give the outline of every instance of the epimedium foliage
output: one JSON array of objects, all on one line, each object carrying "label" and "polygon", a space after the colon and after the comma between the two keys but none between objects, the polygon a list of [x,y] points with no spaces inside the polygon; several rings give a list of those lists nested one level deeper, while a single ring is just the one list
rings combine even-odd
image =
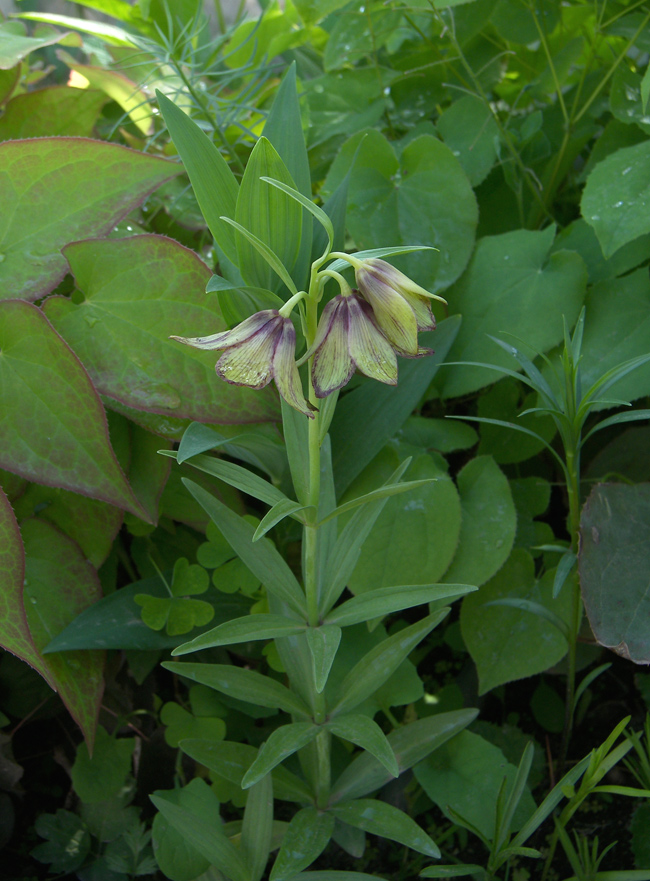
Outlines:
[{"label": "epimedium foliage", "polygon": [[[428,865],[423,876],[505,878],[516,865],[539,866],[539,827],[556,815],[541,878],[549,876],[560,845],[576,878],[612,864],[621,880],[648,877],[638,840],[636,873],[565,830],[574,813],[592,793],[647,796],[646,790],[602,785],[602,777],[634,747],[643,758],[639,735],[620,742],[624,721],[534,806],[535,750],[487,723],[473,722],[478,695],[549,670],[568,656],[564,709],[553,719],[551,676],[540,678],[529,707],[541,729],[563,733],[559,764],[606,670],[594,647],[579,653],[578,637],[593,639],[583,620],[577,571],[593,634],[600,643],[647,663],[648,630],[634,613],[644,586],[647,502],[643,487],[596,487],[580,519],[586,479],[642,477],[647,429],[617,427],[646,415],[640,408],[599,421],[596,412],[648,395],[646,162],[647,38],[650,14],[643,5],[475,0],[468,4],[288,2],[212,37],[201,2],[86,3],[114,18],[111,25],[39,12],[0,25],[0,155],[10,213],[2,231],[0,350],[1,425],[2,645],[34,667],[60,696],[86,736],[70,771],[80,810],[42,816],[36,858],[80,877],[138,878],[159,868],[169,879],[261,878],[275,849],[272,877],[372,877],[358,873],[305,871],[332,839],[358,859],[368,832],[410,847],[414,874],[444,849],[444,865]],[[197,660],[163,664],[190,689],[157,707],[168,744],[207,770],[210,786],[178,759],[174,789],[156,791],[153,829],[141,825],[130,770],[134,741],[97,728],[105,650],[127,650],[129,675],[141,682],[167,653],[203,652]],[[436,646],[476,665],[480,686],[465,691],[439,671],[422,681],[415,667]],[[482,865],[453,865],[455,851],[439,841],[472,834],[488,854]],[[411,767],[416,783],[398,783],[406,814],[380,795],[387,782]],[[69,85],[41,85],[43,52],[70,73]],[[555,483],[564,485],[568,527],[545,516]],[[414,822],[426,797],[442,811],[435,829]],[[442,602],[463,595],[459,622],[443,620]],[[620,550],[631,521],[639,527],[634,560]],[[223,822],[219,803],[244,808],[242,818]],[[443,419],[445,414],[473,417],[479,428]],[[6,655],[0,666],[0,687],[12,673]],[[289,408],[265,387],[273,378]]]}]

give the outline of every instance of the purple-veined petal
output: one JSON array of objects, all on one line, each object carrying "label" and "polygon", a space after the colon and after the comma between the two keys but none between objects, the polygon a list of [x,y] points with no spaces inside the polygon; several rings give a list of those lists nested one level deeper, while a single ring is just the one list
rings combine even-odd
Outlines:
[{"label": "purple-veined petal", "polygon": [[373,277],[372,284],[362,286],[359,278],[360,270],[356,277],[362,294],[371,305],[377,323],[384,334],[398,351],[414,355],[418,352],[417,333],[417,321],[415,313],[409,304],[397,291]]},{"label": "purple-veined petal", "polygon": [[222,349],[241,344],[261,330],[266,324],[279,316],[277,310],[264,310],[251,316],[232,329],[205,337],[187,338],[173,336],[169,338],[196,348],[207,350]]},{"label": "purple-veined petal", "polygon": [[418,331],[432,330],[436,330],[436,321],[431,309],[430,301],[422,296],[408,292],[403,292],[402,295],[411,307],[416,317]]},{"label": "purple-veined petal", "polygon": [[314,418],[314,413],[310,410],[307,402],[304,397],[303,389],[295,359],[296,336],[294,327],[290,319],[286,318],[282,327],[273,358],[272,368],[275,382],[280,394],[290,406],[310,418]]},{"label": "purple-veined petal", "polygon": [[347,298],[339,295],[327,304],[321,319],[326,318],[326,332],[316,334],[321,341],[319,346],[315,351],[312,370],[312,380],[316,396],[322,398],[347,384],[354,373],[354,367],[348,349],[349,316]]},{"label": "purple-veined petal", "polygon": [[261,329],[238,345],[228,347],[216,364],[216,373],[223,379],[231,384],[247,386],[256,389],[264,388],[271,380],[273,375],[273,357],[282,332],[282,324],[284,320],[279,314],[271,321],[267,321]]},{"label": "purple-veined petal", "polygon": [[349,314],[349,328],[348,343],[350,356],[356,368],[367,376],[384,383],[393,385],[397,384],[398,368],[394,350],[390,343],[377,327],[372,317],[372,311],[369,305],[353,295],[348,298]]}]

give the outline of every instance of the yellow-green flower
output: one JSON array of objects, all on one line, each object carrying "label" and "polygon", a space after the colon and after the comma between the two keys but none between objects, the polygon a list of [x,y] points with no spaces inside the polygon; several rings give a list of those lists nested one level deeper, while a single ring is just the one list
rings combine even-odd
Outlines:
[{"label": "yellow-green flower", "polygon": [[436,324],[431,308],[431,299],[445,300],[428,292],[386,261],[376,258],[370,258],[360,261],[355,270],[357,284],[362,295],[371,305],[378,325],[399,354],[413,357],[431,352],[420,348],[417,337],[418,331],[435,330]]},{"label": "yellow-green flower", "polygon": [[376,325],[371,308],[356,293],[336,295],[324,308],[313,344],[302,360],[313,355],[312,380],[316,396],[322,398],[347,384],[356,369],[368,376],[381,382],[392,385],[397,383],[397,361],[393,347]]},{"label": "yellow-green flower", "polygon": [[215,367],[217,375],[231,384],[258,389],[265,387],[274,379],[280,394],[289,405],[310,418],[315,417],[304,397],[295,358],[296,335],[291,319],[282,315],[276,310],[264,310],[249,317],[231,330],[205,337],[187,338],[175,336],[170,338],[193,347],[208,350],[224,350]]}]

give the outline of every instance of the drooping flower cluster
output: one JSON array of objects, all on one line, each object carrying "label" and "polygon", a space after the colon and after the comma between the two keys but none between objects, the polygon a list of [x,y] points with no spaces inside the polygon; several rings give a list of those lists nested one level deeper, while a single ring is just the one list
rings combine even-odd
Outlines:
[{"label": "drooping flower cluster", "polygon": [[[431,299],[443,299],[426,291],[390,264],[378,258],[359,260],[349,258],[354,265],[357,290],[353,291],[337,273],[324,270],[323,274],[339,278],[341,292],[324,306],[313,343],[298,364],[312,358],[311,377],[316,397],[323,398],[347,384],[356,369],[371,378],[390,385],[397,384],[397,356],[414,357],[430,354],[432,350],[419,347],[417,331],[436,329],[436,323],[431,308]],[[296,335],[289,313],[299,295],[279,311],[271,309],[254,314],[231,330],[205,337],[193,338],[171,337],[195,348],[224,350],[216,365],[216,373],[229,383],[261,389],[274,379],[281,395],[288,404],[311,419],[315,415],[304,397],[295,357]]]}]

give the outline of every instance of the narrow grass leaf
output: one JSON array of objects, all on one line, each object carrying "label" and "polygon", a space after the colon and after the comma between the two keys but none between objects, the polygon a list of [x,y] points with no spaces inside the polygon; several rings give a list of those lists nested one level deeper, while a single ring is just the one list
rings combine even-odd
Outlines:
[{"label": "narrow grass leaf", "polygon": [[341,626],[348,626],[388,615],[394,612],[447,598],[455,598],[476,590],[475,586],[456,584],[429,584],[427,585],[407,585],[381,588],[352,598],[334,609],[326,616],[325,623],[337,624]]},{"label": "narrow grass leaf", "polygon": [[310,507],[289,499],[281,499],[269,510],[255,530],[252,541],[257,542],[269,531],[280,522],[288,516],[292,516],[300,522],[304,522],[303,518],[295,516],[300,511],[306,510]]},{"label": "narrow grass leaf", "polygon": [[307,624],[301,624],[283,616],[260,613],[228,621],[174,649],[172,655],[176,656],[183,655],[207,648],[294,635],[304,631]]}]

